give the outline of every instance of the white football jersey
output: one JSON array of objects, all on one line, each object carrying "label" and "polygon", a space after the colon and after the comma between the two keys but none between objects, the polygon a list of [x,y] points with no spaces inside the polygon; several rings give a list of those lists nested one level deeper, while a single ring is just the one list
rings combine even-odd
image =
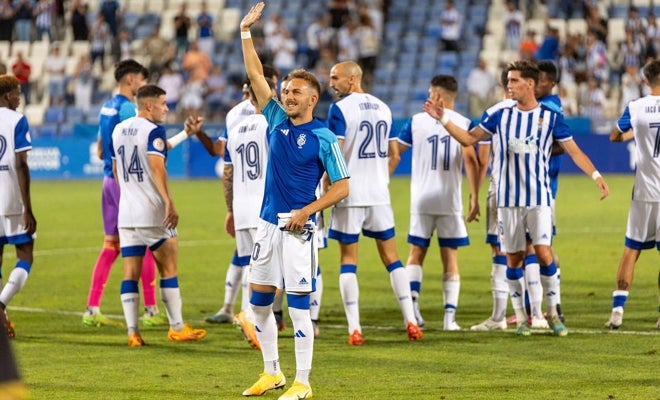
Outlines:
[{"label": "white football jersey", "polygon": [[112,136],[112,157],[117,166],[117,178],[121,192],[119,205],[118,222],[118,228],[151,227],[162,226],[165,215],[165,203],[157,189],[148,160],[148,155],[156,155],[163,158],[167,158],[167,140],[164,128],[144,118],[138,117],[132,117],[120,123],[114,128]]},{"label": "white football jersey", "polygon": [[336,207],[357,206],[368,206],[390,204],[389,185],[388,147],[390,140],[397,140],[392,131],[392,115],[388,106],[378,98],[366,93],[351,93],[330,106],[328,117],[328,127],[343,143],[343,151],[350,176],[348,197],[338,203]]},{"label": "white football jersey", "polygon": [[23,213],[23,206],[16,168],[16,153],[28,151],[32,148],[28,122],[24,115],[8,108],[0,108],[0,215],[19,215]]},{"label": "white football jersey", "polygon": [[[412,149],[411,194],[411,213],[418,214],[447,215],[462,214],[462,194],[461,190],[462,178],[462,145],[452,138],[439,121],[424,112],[414,115],[406,124],[399,135],[398,141]],[[446,109],[445,113],[455,125],[468,131],[471,120],[452,110]]]},{"label": "white football jersey", "polygon": [[235,229],[243,229],[256,228],[263,198],[268,154],[268,143],[267,138],[268,124],[264,116],[260,114],[254,114],[243,118],[241,123],[235,126],[227,132],[227,145],[225,153],[225,163],[233,165],[233,209]]},{"label": "white football jersey", "polygon": [[633,129],[636,146],[636,167],[633,194],[633,200],[655,202],[660,201],[660,96],[649,95],[630,102],[626,107],[617,124],[618,129],[623,132]]}]

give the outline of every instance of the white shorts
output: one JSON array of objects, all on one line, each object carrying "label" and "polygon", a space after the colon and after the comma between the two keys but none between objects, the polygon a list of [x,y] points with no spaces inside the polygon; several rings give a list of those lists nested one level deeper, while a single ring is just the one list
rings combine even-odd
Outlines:
[{"label": "white shorts", "polygon": [[502,207],[497,210],[499,220],[498,223],[500,233],[501,247],[501,251],[508,253],[514,253],[524,251],[526,247],[526,232],[530,237],[533,245],[551,245],[552,241],[552,210],[550,206],[535,206],[533,207]]},{"label": "white shorts", "polygon": [[660,251],[660,202],[645,202],[632,200],[629,211],[626,231],[625,246],[637,250],[651,249],[655,246]]},{"label": "white shorts", "polygon": [[258,226],[250,266],[248,281],[255,284],[273,286],[284,289],[288,292],[314,292],[317,264],[317,250],[315,234],[308,240],[301,239],[287,232],[280,230],[278,226],[260,219]]},{"label": "white shorts", "polygon": [[32,235],[28,234],[25,226],[22,214],[8,216],[0,215],[0,245],[8,244],[15,245],[19,245],[31,242],[36,238],[36,233]]},{"label": "white shorts", "polygon": [[496,192],[493,190],[489,190],[487,195],[486,228],[487,228],[486,243],[493,245],[499,245],[500,242],[498,226],[498,218],[496,202]]},{"label": "white shorts", "polygon": [[419,214],[411,214],[410,219],[410,225],[408,239],[408,243],[423,247],[429,247],[431,238],[435,230],[437,232],[438,242],[441,247],[459,247],[469,245],[469,240],[464,219],[462,215],[441,215]]},{"label": "white shorts", "polygon": [[177,233],[176,229],[168,229],[164,227],[149,227],[127,228],[118,227],[122,257],[139,256],[144,256],[147,247],[153,251],[157,250],[167,239],[177,237]]},{"label": "white shorts", "polygon": [[248,229],[241,229],[235,231],[235,236],[236,248],[238,257],[249,257],[252,253],[253,247],[255,242],[255,238],[257,229],[255,228],[250,228]]},{"label": "white shorts", "polygon": [[395,237],[395,231],[394,218],[391,205],[383,205],[363,207],[333,207],[332,210],[329,234],[329,238],[337,240],[342,243],[358,243],[360,231],[367,237],[381,240],[385,240]]}]

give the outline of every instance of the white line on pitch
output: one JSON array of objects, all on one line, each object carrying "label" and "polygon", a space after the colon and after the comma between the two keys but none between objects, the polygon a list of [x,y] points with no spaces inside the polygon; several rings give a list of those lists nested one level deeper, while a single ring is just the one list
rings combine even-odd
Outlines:
[{"label": "white line on pitch", "polygon": [[[570,329],[569,334],[584,334],[591,335],[604,334],[627,335],[652,336],[660,336],[660,330],[650,331],[605,330],[607,329],[598,330],[593,329]],[[17,311],[35,313],[48,313],[57,315],[78,316],[82,316],[83,312],[56,310],[54,311],[41,308],[19,307],[8,306],[9,311]],[[390,331],[403,330],[403,326],[379,326],[363,325],[363,328],[373,330],[385,330]],[[324,328],[335,329],[346,329],[345,325],[328,324],[330,325],[320,325]],[[123,321],[124,315],[119,315],[103,314],[107,317]],[[443,331],[439,328],[425,328],[424,331]],[[550,332],[547,330],[533,330],[533,332],[544,333]],[[498,331],[503,334],[512,333],[513,329],[505,331]],[[199,320],[193,322],[202,324],[205,321]],[[462,329],[463,332],[468,332],[468,329]]]}]

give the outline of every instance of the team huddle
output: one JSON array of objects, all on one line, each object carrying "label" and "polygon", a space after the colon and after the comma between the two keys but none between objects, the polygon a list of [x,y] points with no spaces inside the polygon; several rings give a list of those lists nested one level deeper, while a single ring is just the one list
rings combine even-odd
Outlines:
[{"label": "team huddle", "polygon": [[[411,117],[400,132],[392,131],[392,115],[387,104],[362,89],[362,69],[353,61],[338,62],[330,71],[330,86],[340,99],[331,105],[325,122],[312,116],[322,91],[316,77],[302,68],[283,77],[278,100],[276,71],[262,64],[252,43],[250,27],[261,18],[265,3],[258,3],[241,20],[240,33],[248,82],[245,100],[228,113],[225,134],[215,142],[204,133],[202,118],[188,117],[181,132],[168,140],[163,125],[168,109],[163,88],[145,83],[149,72],[134,60],[121,61],[114,69],[119,91],[100,111],[98,152],[105,164],[102,203],[105,238],[94,271],[83,326],[118,324],[100,313],[100,300],[112,264],[121,251],[124,267],[120,293],[129,347],[146,345],[137,326],[169,325],[169,341],[200,341],[207,332],[184,323],[177,271],[178,251],[177,226],[179,217],[169,189],[165,162],[169,150],[194,134],[212,155],[224,157],[223,183],[227,208],[225,230],[235,238],[235,253],[228,270],[224,304],[216,314],[205,318],[209,323],[236,322],[254,347],[260,349],[265,367],[258,380],[242,394],[254,397],[287,384],[279,364],[278,331],[282,329],[281,304],[285,295],[294,332],[296,375],[293,384],[279,399],[304,399],[313,397],[309,379],[323,286],[317,251],[326,244],[322,210],[331,208],[327,237],[340,243],[340,291],[348,327],[348,345],[359,346],[365,342],[359,314],[358,245],[360,234],[374,239],[401,310],[409,341],[422,340],[424,321],[419,308],[424,261],[435,231],[443,266],[444,331],[461,330],[455,319],[460,290],[458,248],[469,245],[466,223],[480,217],[479,188],[490,173],[486,222],[492,255],[491,285],[494,306],[490,317],[470,329],[478,331],[507,329],[506,305],[511,298],[517,335],[530,336],[533,329],[549,329],[555,337],[568,335],[561,307],[558,257],[552,249],[558,172],[563,152],[594,182],[602,200],[609,195],[608,184],[573,139],[564,120],[560,99],[551,93],[558,79],[556,67],[550,62],[515,61],[508,65],[501,79],[508,98],[488,109],[476,125],[453,109],[459,85],[451,75],[433,76],[423,111]],[[652,94],[629,103],[611,134],[611,141],[637,140],[637,167],[623,255],[618,271],[612,313],[605,327],[617,330],[622,324],[623,312],[640,250],[660,246],[660,123],[653,120],[660,90],[660,61],[651,62],[643,70]],[[21,90],[15,77],[0,76],[0,204],[0,261],[5,243],[16,246],[17,262],[0,294],[4,327],[11,338],[15,328],[6,316],[6,305],[26,282],[33,261],[32,250],[36,225],[30,201],[27,153],[32,147],[26,117],[16,111]],[[409,252],[405,266],[396,252],[394,215],[390,201],[389,180],[404,151],[412,150]],[[469,187],[469,209],[464,217],[462,191],[463,167]],[[165,313],[158,311],[154,284],[156,270]],[[241,313],[233,315],[234,301],[242,286]],[[141,280],[145,314],[139,317]]]}]

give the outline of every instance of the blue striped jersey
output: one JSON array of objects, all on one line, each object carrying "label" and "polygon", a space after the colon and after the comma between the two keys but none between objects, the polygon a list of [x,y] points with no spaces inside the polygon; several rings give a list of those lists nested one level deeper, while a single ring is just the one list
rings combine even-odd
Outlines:
[{"label": "blue striped jersey", "polygon": [[632,128],[636,145],[636,165],[635,178],[632,198],[639,201],[660,202],[660,96],[648,95],[639,99],[629,102],[617,123],[618,131],[625,132]]},{"label": "blue striped jersey", "polygon": [[492,136],[493,174],[497,189],[497,207],[523,207],[543,205],[551,206],[551,194],[548,171],[553,140],[562,141],[572,139],[562,114],[541,103],[537,107],[527,111],[522,111],[515,105],[505,106],[482,119],[480,126]]},{"label": "blue striped jersey", "polygon": [[[550,185],[552,193],[552,197],[555,199],[558,188],[558,176],[560,171],[562,160],[561,154],[557,155],[551,156],[550,160],[549,169]],[[563,114],[563,109],[560,97],[556,94],[552,94],[541,97],[537,100],[550,108],[555,110]]]}]

